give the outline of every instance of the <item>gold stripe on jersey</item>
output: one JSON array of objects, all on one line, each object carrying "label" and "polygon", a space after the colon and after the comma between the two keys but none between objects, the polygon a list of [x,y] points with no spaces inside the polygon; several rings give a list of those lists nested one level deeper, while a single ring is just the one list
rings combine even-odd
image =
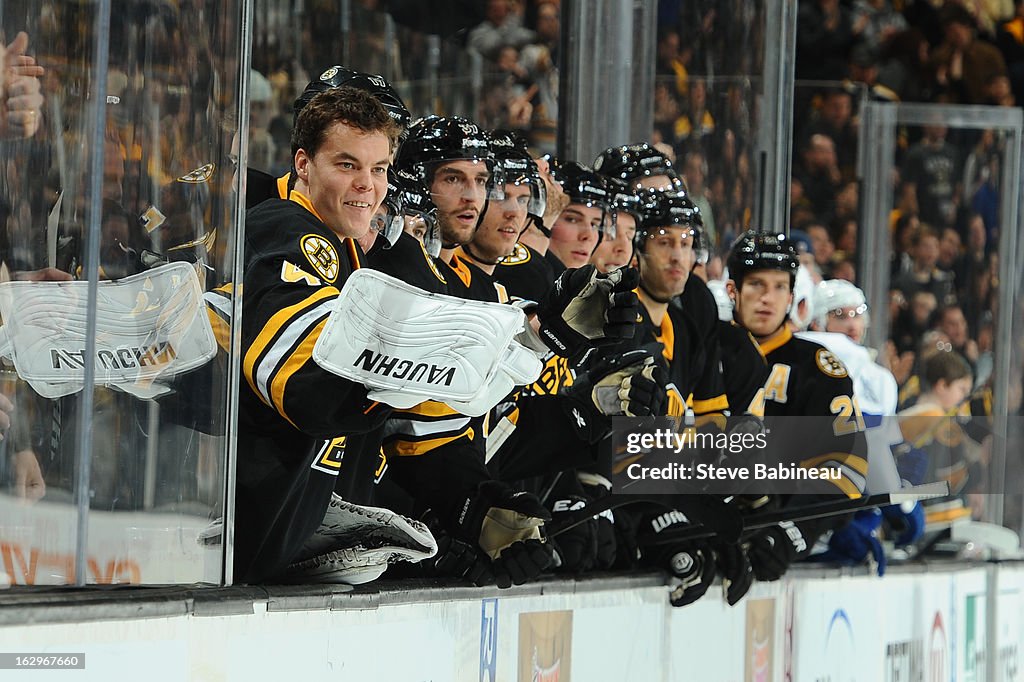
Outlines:
[{"label": "gold stripe on jersey", "polygon": [[809,469],[825,467],[838,467],[841,471],[843,477],[839,480],[827,479],[845,494],[854,499],[859,498],[866,488],[866,479],[868,464],[864,458],[851,453],[833,452],[805,459],[799,462],[799,466]]},{"label": "gold stripe on jersey", "polygon": [[320,215],[314,207],[310,199],[305,195],[297,190],[292,189],[288,196],[288,200],[292,201],[302,206],[316,217],[325,227],[329,227],[324,219]]},{"label": "gold stripe on jersey", "polygon": [[269,394],[266,395],[258,389],[256,374],[260,365],[279,337],[289,324],[325,301],[337,297],[339,293],[338,289],[331,287],[324,287],[297,303],[282,309],[275,313],[264,326],[245,354],[243,361],[243,373],[252,390],[258,394],[266,405],[271,406]]},{"label": "gold stripe on jersey", "polygon": [[288,380],[307,362],[311,359],[314,346],[327,322],[326,316],[322,321],[313,328],[298,345],[285,362],[276,372],[270,382],[270,392],[272,401],[279,414],[297,428],[297,426],[286,413],[284,403],[284,396]]},{"label": "gold stripe on jersey", "polygon": [[206,309],[207,315],[218,346],[226,352],[230,352],[230,327],[224,319],[220,316],[219,312],[207,305]]},{"label": "gold stripe on jersey", "polygon": [[474,430],[470,428],[464,433],[427,440],[418,441],[398,440],[384,444],[383,449],[386,456],[418,456],[423,455],[465,436],[472,440],[475,436]]},{"label": "gold stripe on jersey", "polygon": [[289,197],[290,172],[278,178],[276,182],[279,198],[286,201]]},{"label": "gold stripe on jersey", "polygon": [[693,398],[690,402],[693,410],[696,415],[703,415],[715,412],[722,412],[729,409],[728,399],[725,394],[721,394],[712,398],[700,399]]},{"label": "gold stripe on jersey", "polygon": [[792,339],[792,333],[788,327],[784,325],[781,329],[778,335],[758,342],[763,355],[767,356],[775,350],[779,348]]},{"label": "gold stripe on jersey", "polygon": [[472,275],[466,264],[461,261],[457,253],[452,255],[451,262],[447,264],[452,269],[467,288],[470,287]]},{"label": "gold stripe on jersey", "polygon": [[671,363],[674,356],[674,329],[673,324],[667,310],[663,317],[660,327],[660,333],[656,335],[655,339],[663,345],[663,356],[667,362]]}]

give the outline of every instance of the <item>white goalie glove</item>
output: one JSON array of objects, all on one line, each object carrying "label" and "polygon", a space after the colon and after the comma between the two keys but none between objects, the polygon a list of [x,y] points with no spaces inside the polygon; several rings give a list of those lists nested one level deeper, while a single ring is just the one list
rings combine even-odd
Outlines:
[{"label": "white goalie glove", "polygon": [[[174,376],[202,366],[216,354],[216,343],[205,309],[195,268],[186,263],[172,263],[117,281],[99,282],[96,295],[95,384],[109,386],[148,399],[167,390],[162,384]],[[83,389],[85,377],[88,302],[88,281],[13,281],[0,284],[0,311],[4,323],[0,330],[0,355],[11,357],[18,375],[43,397],[54,399]]]},{"label": "white goalie glove", "polygon": [[512,306],[472,301],[426,292],[375,270],[360,269],[348,279],[313,350],[313,360],[329,372],[368,386],[371,398],[405,410],[428,399],[443,402],[469,417],[482,415],[517,386],[537,379],[543,367],[535,355],[513,339],[526,324],[523,312]]}]

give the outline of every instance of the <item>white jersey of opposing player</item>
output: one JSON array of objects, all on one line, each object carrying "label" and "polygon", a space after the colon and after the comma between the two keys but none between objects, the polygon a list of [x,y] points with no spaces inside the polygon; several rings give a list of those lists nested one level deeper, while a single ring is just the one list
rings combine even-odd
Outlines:
[{"label": "white jersey of opposing player", "polygon": [[823,345],[843,362],[853,382],[855,396],[865,421],[868,450],[868,465],[867,490],[873,494],[888,492],[901,488],[901,484],[890,447],[903,441],[896,415],[898,400],[898,385],[891,372],[872,361],[869,350],[853,341],[844,334],[825,332],[798,332],[797,336]]}]

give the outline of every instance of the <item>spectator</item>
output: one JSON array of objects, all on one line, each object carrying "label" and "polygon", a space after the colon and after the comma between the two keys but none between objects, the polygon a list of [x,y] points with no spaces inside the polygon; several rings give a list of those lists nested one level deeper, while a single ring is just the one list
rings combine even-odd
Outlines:
[{"label": "spectator", "polygon": [[893,324],[891,335],[897,352],[901,354],[910,351],[916,351],[920,340],[925,332],[929,331],[932,316],[938,305],[935,295],[931,291],[920,290],[905,299],[909,301],[907,306],[900,311]]},{"label": "spectator", "polygon": [[692,57],[692,49],[688,47],[681,48],[679,34],[675,29],[670,28],[659,31],[657,42],[655,74],[659,81],[670,82],[677,96],[686,97],[689,91],[688,65]]},{"label": "spectator", "polygon": [[811,0],[799,3],[797,23],[796,74],[797,80],[841,80],[847,76],[846,67],[849,53],[854,41],[853,29],[849,12],[836,0]]},{"label": "spectator", "polygon": [[975,19],[966,8],[955,2],[946,2],[940,13],[945,39],[931,54],[930,64],[934,70],[937,83],[951,96],[953,102],[968,104],[983,104],[987,102],[986,88],[995,76],[1007,76],[1007,67],[999,50],[990,44],[977,39]]},{"label": "spectator", "polygon": [[529,142],[540,154],[554,154],[557,134],[558,104],[558,76],[560,33],[559,5],[551,0],[543,0],[535,6],[535,18],[536,42],[526,46],[520,51],[520,63],[527,73],[530,81],[536,85],[536,93],[532,100],[532,118]]},{"label": "spectator", "polygon": [[857,150],[857,137],[852,115],[853,106],[851,93],[839,87],[829,90],[823,95],[817,118],[808,125],[801,138],[807,140],[815,134],[825,135],[832,140],[836,155],[837,163],[844,179],[848,181],[854,179]]},{"label": "spectator", "polygon": [[954,351],[962,355],[974,366],[980,356],[977,342],[970,338],[968,324],[961,307],[957,305],[951,305],[940,309],[935,315],[933,327],[944,334],[949,340]]},{"label": "spectator", "polygon": [[905,184],[904,191],[916,201],[915,209],[923,222],[939,228],[953,225],[962,188],[960,184],[959,157],[957,151],[946,139],[948,130],[945,125],[937,123],[924,126],[924,137],[909,150],[901,172]]},{"label": "spectator", "polygon": [[890,0],[855,0],[853,11],[853,32],[865,47],[873,51],[877,51],[883,47],[897,34],[906,29],[908,25],[906,19],[893,8]]},{"label": "spectator", "polygon": [[487,58],[496,59],[501,48],[505,46],[512,46],[518,49],[534,41],[535,34],[521,25],[521,17],[515,13],[509,0],[488,0],[486,5],[485,20],[470,31],[467,40],[467,46]]},{"label": "spectator", "polygon": [[706,81],[701,78],[694,78],[690,84],[687,110],[675,121],[675,138],[677,142],[684,145],[687,150],[702,150],[706,148],[707,140],[715,133],[715,121],[707,106],[707,88]]},{"label": "spectator", "polygon": [[915,235],[911,252],[913,262],[911,271],[902,273],[893,281],[893,287],[902,291],[906,297],[912,298],[915,293],[922,290],[931,292],[940,306],[956,304],[953,276],[937,268],[939,256],[939,239],[935,231],[923,225]]},{"label": "spectator", "polygon": [[826,227],[821,224],[816,223],[806,226],[805,231],[810,239],[813,251],[814,261],[824,278],[831,278],[832,259],[835,252],[835,247],[830,234]]},{"label": "spectator", "polygon": [[716,230],[712,206],[708,194],[708,190],[705,184],[708,170],[706,158],[701,151],[692,151],[686,155],[683,166],[683,175],[693,203],[700,209],[704,227],[704,231],[709,241],[709,245],[713,250],[720,244]]},{"label": "spectator", "polygon": [[805,195],[817,219],[824,222],[830,222],[835,212],[835,198],[841,188],[841,174],[837,161],[834,143],[830,137],[820,134],[814,134],[809,137],[803,150],[801,166],[795,173],[801,183]]}]

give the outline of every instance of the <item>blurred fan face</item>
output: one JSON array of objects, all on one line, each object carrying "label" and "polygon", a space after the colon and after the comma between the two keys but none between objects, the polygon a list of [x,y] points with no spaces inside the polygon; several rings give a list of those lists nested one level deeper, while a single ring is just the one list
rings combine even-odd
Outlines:
[{"label": "blurred fan face", "polygon": [[567,268],[578,268],[587,264],[599,239],[599,231],[604,219],[604,212],[599,208],[585,206],[581,204],[571,204],[562,211],[552,227],[549,248]]},{"label": "blurred fan face", "polygon": [[625,213],[618,213],[616,220],[616,235],[614,239],[604,239],[593,252],[590,261],[596,267],[599,272],[607,273],[619,268],[628,264],[632,257],[633,241],[636,231],[636,221],[633,215]]},{"label": "blurred fan face", "polygon": [[476,160],[458,160],[442,164],[435,169],[430,188],[432,199],[437,208],[437,214],[441,229],[442,240],[446,244],[464,244],[471,241],[484,208],[488,193],[488,183],[491,174],[485,162]]},{"label": "blurred fan face", "polygon": [[518,185],[506,182],[504,191],[505,199],[501,201],[492,200],[488,204],[483,221],[473,237],[473,252],[488,261],[493,262],[512,253],[515,245],[526,224],[528,207],[531,199],[531,189],[529,185]]},{"label": "blurred fan face", "polygon": [[729,290],[735,301],[734,318],[753,335],[763,337],[771,335],[778,330],[787,316],[793,297],[789,273],[777,270],[754,270],[745,275],[737,292],[734,280],[729,280]]},{"label": "blurred fan face", "polygon": [[668,226],[654,230],[646,239],[642,250],[638,250],[638,258],[642,260],[640,271],[642,288],[663,301],[667,301],[683,292],[690,272],[696,260],[693,231],[690,227],[678,226]]},{"label": "blurred fan face", "polygon": [[867,306],[850,306],[829,311],[826,318],[826,331],[843,334],[859,345],[862,342],[866,328],[866,318],[864,314]]},{"label": "blurred fan face", "polygon": [[389,139],[380,132],[365,133],[338,121],[329,128],[322,145],[313,158],[301,149],[296,153],[295,166],[300,178],[309,186],[309,199],[325,223],[341,237],[362,238],[369,230],[371,221],[387,194],[387,170],[391,153]]}]

